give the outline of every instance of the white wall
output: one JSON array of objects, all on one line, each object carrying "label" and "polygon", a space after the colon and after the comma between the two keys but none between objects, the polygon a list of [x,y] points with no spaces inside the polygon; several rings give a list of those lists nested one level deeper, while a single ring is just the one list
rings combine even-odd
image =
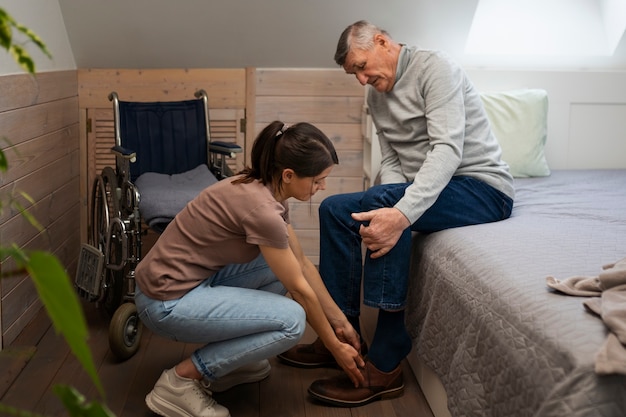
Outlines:
[{"label": "white wall", "polygon": [[[43,72],[61,70],[76,69],[76,66],[58,0],[2,0],[0,6],[18,22],[35,32],[43,40],[52,56],[52,60],[40,52],[36,45],[29,43],[23,45],[34,60],[37,72]],[[0,76],[24,72],[4,49],[0,49]],[[15,43],[23,43],[26,38],[14,28],[13,35]]]},{"label": "white wall", "polygon": [[472,69],[467,72],[479,91],[499,91],[522,88],[541,88],[547,90],[549,103],[548,116],[548,131],[546,149],[546,157],[552,169],[588,169],[626,168],[626,71],[516,71]]}]

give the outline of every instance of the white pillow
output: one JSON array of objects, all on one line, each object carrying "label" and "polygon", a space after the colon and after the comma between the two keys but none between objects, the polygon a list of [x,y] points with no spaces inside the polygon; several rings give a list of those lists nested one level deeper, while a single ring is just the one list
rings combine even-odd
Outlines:
[{"label": "white pillow", "polygon": [[547,176],[551,174],[544,153],[544,149],[547,137],[547,118],[548,102],[547,91],[540,89],[524,89],[493,93],[482,93],[481,98],[484,104],[492,129],[502,148],[502,159],[509,164],[511,174],[515,177],[524,177]]}]

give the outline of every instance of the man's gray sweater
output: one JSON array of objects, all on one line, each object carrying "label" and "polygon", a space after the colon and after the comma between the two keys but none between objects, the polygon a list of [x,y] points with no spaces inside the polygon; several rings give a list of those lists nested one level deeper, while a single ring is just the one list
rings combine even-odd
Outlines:
[{"label": "man's gray sweater", "polygon": [[486,183],[514,199],[513,179],[505,162],[501,160],[501,149],[491,129],[483,104],[477,91],[463,70],[444,53],[402,46],[399,57],[395,83],[391,92],[380,93],[369,87],[367,101],[380,142],[382,157],[380,174],[382,183],[395,183],[412,182],[404,196],[395,206],[413,223],[433,204],[454,175],[463,175],[473,177]]}]

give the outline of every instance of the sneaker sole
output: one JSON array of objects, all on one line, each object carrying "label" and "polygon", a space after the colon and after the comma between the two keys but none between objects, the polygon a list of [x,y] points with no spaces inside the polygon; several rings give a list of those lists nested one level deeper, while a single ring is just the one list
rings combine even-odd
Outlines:
[{"label": "sneaker sole", "polygon": [[237,373],[236,371],[215,381],[211,382],[209,389],[213,392],[219,393],[227,390],[237,385],[260,382],[261,381],[268,377],[271,371],[271,366],[268,361],[264,361],[264,366],[253,373],[247,373],[243,375]]},{"label": "sneaker sole", "polygon": [[309,389],[308,391],[309,395],[318,401],[340,407],[358,407],[378,400],[395,398],[403,395],[404,389],[404,384],[402,386],[379,392],[361,400],[357,401],[338,400],[338,399],[321,395],[314,392]]},{"label": "sneaker sole", "polygon": [[[196,417],[164,400],[158,396],[153,393],[155,392],[150,392],[145,399],[146,404],[151,411],[158,415],[165,417]],[[230,414],[226,417],[231,417]]]}]

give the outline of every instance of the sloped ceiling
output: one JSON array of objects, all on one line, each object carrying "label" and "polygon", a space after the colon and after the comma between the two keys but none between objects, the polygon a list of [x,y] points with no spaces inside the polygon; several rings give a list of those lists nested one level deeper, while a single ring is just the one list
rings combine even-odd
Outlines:
[{"label": "sloped ceiling", "polygon": [[223,67],[335,67],[333,57],[338,37],[345,27],[357,20],[366,19],[388,30],[397,39],[409,43],[432,43],[449,50],[464,46],[464,40],[470,25],[477,0],[376,0],[92,0],[59,0],[68,35],[78,68],[108,67],[137,68]]},{"label": "sloped ceiling", "polygon": [[244,67],[335,68],[333,57],[339,35],[346,26],[360,19],[369,20],[387,30],[399,42],[447,51],[466,67],[564,69],[626,69],[626,42],[623,38],[614,56],[608,57],[480,57],[464,55],[464,50],[478,0],[199,0],[58,0],[76,64],[80,68],[240,68]]}]

